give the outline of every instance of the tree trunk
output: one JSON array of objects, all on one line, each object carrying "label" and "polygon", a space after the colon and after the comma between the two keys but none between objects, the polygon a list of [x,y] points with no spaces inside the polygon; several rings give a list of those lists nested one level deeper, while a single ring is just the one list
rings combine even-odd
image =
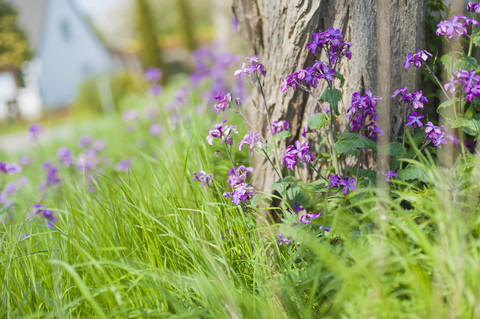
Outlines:
[{"label": "tree trunk", "polygon": [[[239,23],[240,29],[267,70],[264,86],[267,103],[272,120],[287,120],[290,124],[293,140],[301,138],[302,128],[307,126],[308,117],[313,113],[317,106],[313,99],[306,93],[300,90],[284,94],[280,92],[281,79],[294,72],[312,65],[315,60],[306,48],[307,43],[312,41],[311,35],[315,32],[333,27],[340,30],[347,41],[353,42],[351,60],[344,59],[337,70],[344,75],[346,82],[343,88],[343,99],[340,104],[341,115],[338,120],[344,125],[348,119],[345,113],[351,102],[352,93],[369,89],[375,94],[378,92],[377,72],[390,74],[390,92],[402,86],[408,86],[410,90],[416,86],[420,75],[416,69],[405,70],[402,65],[407,52],[416,52],[417,47],[421,47],[424,40],[424,0],[410,1],[393,0],[386,3],[388,19],[379,19],[378,21],[390,21],[390,27],[378,29],[389,30],[388,38],[390,46],[389,54],[378,55],[389,57],[390,63],[383,63],[380,70],[377,59],[377,2],[384,0],[233,0],[233,9]],[[267,135],[267,121],[262,106],[261,96],[257,93],[253,96],[251,105],[248,106],[246,112],[253,129]],[[276,178],[272,168],[259,156],[256,160],[256,170],[254,184],[257,188],[266,191]],[[390,111],[393,134],[401,128],[402,111],[394,108]],[[321,81],[315,95],[320,96],[326,85]],[[307,173],[301,170],[300,174],[305,177]],[[388,95],[383,99],[391,99]]]}]

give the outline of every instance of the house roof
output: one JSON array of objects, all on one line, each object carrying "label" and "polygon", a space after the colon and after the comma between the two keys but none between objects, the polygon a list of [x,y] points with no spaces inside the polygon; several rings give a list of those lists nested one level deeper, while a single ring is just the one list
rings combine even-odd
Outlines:
[{"label": "house roof", "polygon": [[36,51],[41,40],[42,33],[43,27],[44,17],[48,0],[6,0],[9,2],[18,10],[18,24],[25,32],[30,44],[31,50],[35,52]]}]

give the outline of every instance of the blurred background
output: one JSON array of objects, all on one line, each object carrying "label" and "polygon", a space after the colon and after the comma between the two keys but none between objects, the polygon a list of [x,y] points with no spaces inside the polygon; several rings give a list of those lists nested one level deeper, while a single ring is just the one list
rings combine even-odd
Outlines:
[{"label": "blurred background", "polygon": [[[233,53],[239,53],[243,50],[229,0],[0,0],[0,127],[3,134],[22,130],[34,121],[49,125],[119,112],[127,99],[139,94],[159,95],[169,85],[180,86],[187,81],[196,84],[206,70],[206,58],[221,68],[240,61]],[[145,72],[151,67],[161,70],[161,77],[154,78],[155,85],[145,77]],[[213,83],[212,92],[219,88]],[[228,56],[218,54],[227,51]]]}]

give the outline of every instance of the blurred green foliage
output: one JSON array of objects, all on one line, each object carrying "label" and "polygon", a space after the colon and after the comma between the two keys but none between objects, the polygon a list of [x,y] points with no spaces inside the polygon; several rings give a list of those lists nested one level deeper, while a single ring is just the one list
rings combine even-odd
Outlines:
[{"label": "blurred green foliage", "polygon": [[[72,106],[72,114],[76,117],[88,117],[94,115],[102,114],[103,111],[101,99],[99,93],[98,77],[93,77],[84,81],[81,85]],[[132,75],[127,72],[121,72],[110,77],[109,81],[111,92],[114,102],[116,111],[118,111],[118,107],[122,100],[123,99],[130,94],[137,93],[139,90],[136,84],[136,79],[134,79]]]},{"label": "blurred green foliage", "polygon": [[18,14],[12,6],[4,1],[0,0],[0,69],[11,67],[20,68],[25,61],[31,59],[32,56],[27,39],[24,33],[17,25],[17,18]]}]

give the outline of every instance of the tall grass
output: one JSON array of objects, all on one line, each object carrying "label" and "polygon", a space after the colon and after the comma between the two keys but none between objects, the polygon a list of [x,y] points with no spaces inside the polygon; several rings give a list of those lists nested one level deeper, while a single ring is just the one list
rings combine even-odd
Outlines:
[{"label": "tall grass", "polygon": [[[297,226],[275,225],[264,219],[258,210],[246,213],[223,197],[225,174],[232,164],[212,156],[214,149],[205,143],[205,137],[213,122],[204,112],[193,115],[193,101],[190,108],[180,112],[181,117],[190,118],[168,128],[163,137],[156,139],[138,131],[128,134],[121,133],[124,125],[119,119],[102,119],[95,123],[97,134],[109,140],[111,156],[134,156],[134,168],[124,175],[108,171],[98,176],[93,193],[67,169],[62,170],[63,183],[46,201],[59,217],[55,229],[51,230],[42,222],[30,222],[23,218],[35,194],[25,197],[25,204],[17,203],[15,223],[1,225],[0,258],[0,317],[70,317],[275,318],[479,318],[480,312],[479,225],[479,165],[473,165],[473,170],[457,165],[450,169],[435,168],[424,156],[410,165],[420,166],[427,176],[427,183],[410,184],[392,181],[390,198],[381,203],[372,189],[364,188],[350,194],[348,206],[338,206],[332,201],[326,218],[333,231],[320,237]],[[203,189],[191,179],[193,172],[201,169],[214,173],[216,178],[211,188]],[[277,246],[276,235],[280,230],[291,238],[293,244]],[[47,155],[58,146],[43,147]],[[244,161],[240,154],[236,154],[235,161]],[[31,236],[21,238],[27,231]]]}]

